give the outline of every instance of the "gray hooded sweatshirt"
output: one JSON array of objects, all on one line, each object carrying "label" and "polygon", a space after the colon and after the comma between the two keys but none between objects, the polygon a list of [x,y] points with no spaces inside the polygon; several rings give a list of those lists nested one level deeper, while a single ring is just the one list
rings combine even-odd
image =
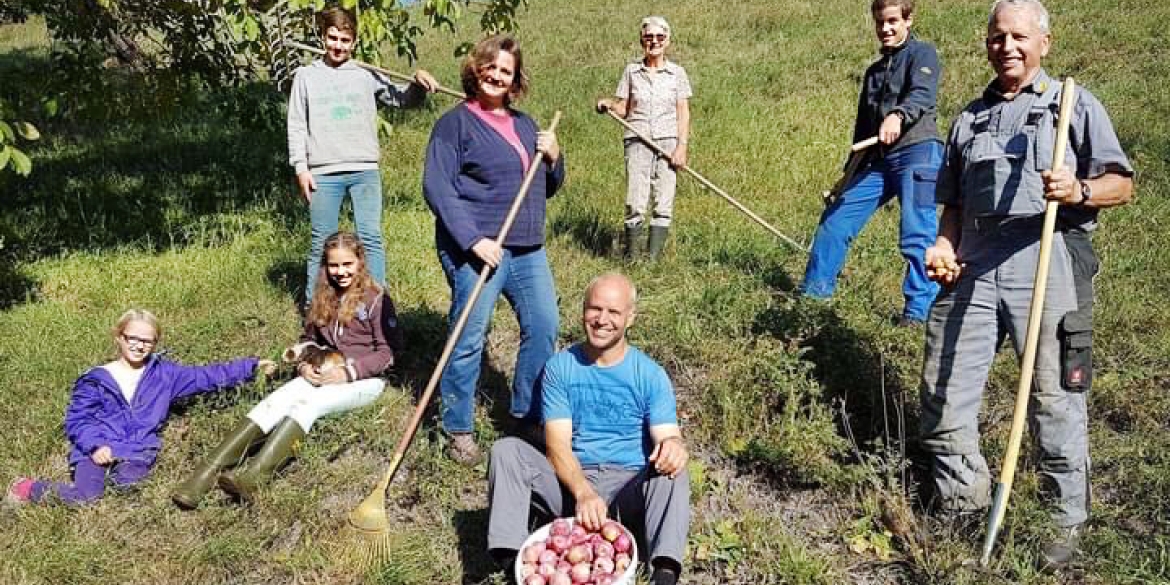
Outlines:
[{"label": "gray hooded sweatshirt", "polygon": [[307,170],[319,174],[378,169],[379,151],[376,118],[376,103],[397,107],[411,107],[422,103],[426,92],[417,84],[396,85],[380,74],[361,68],[350,60],[337,67],[331,67],[319,59],[296,70],[288,108],[287,129],[289,161],[298,174]]}]

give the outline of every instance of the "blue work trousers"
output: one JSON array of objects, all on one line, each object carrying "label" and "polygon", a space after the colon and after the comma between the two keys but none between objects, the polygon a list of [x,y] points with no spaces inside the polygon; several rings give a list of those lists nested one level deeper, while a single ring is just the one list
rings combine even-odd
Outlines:
[{"label": "blue work trousers", "polygon": [[324,243],[327,238],[338,231],[340,211],[345,197],[349,195],[352,202],[356,232],[364,247],[368,271],[379,284],[385,286],[385,268],[386,262],[382,234],[382,189],[380,173],[376,170],[313,174],[317,187],[310,202],[311,244],[307,263],[306,304],[311,301],[322,257]]},{"label": "blue work trousers", "polygon": [[908,265],[902,287],[905,303],[903,315],[913,320],[924,321],[939,287],[926,277],[924,254],[927,247],[933,245],[937,234],[937,218],[935,202],[935,185],[942,155],[942,143],[933,140],[919,143],[896,150],[863,168],[846,188],[841,197],[824,211],[815,235],[801,290],[804,295],[817,298],[828,298],[833,294],[848,251],[854,239],[878,208],[897,197],[901,208],[900,250]]},{"label": "blue work trousers", "polygon": [[[535,391],[546,362],[554,353],[559,321],[556,290],[544,247],[504,248],[502,261],[491,273],[453,350],[440,382],[443,428],[448,433],[471,432],[474,425],[474,398],[480,374],[483,347],[497,300],[502,293],[516,313],[520,331],[520,342],[513,378],[510,414],[515,417],[539,421],[540,403]],[[448,237],[441,234],[437,239],[438,256],[452,293],[448,324],[453,327],[468,301],[484,264],[472,253],[463,251]]]}]

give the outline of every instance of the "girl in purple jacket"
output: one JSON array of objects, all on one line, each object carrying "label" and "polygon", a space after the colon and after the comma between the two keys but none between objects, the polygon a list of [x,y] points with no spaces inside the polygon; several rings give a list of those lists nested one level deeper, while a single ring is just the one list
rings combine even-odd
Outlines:
[{"label": "girl in purple jacket", "polygon": [[258,368],[271,374],[276,363],[251,357],[203,366],[185,366],[160,358],[153,353],[161,334],[155,315],[143,310],[129,310],[121,316],[112,331],[119,357],[110,363],[90,369],[77,380],[65,415],[64,430],[72,446],[69,458],[74,483],[60,483],[23,477],[16,480],[9,488],[6,498],[13,503],[60,501],[67,504],[80,504],[94,501],[103,495],[107,482],[118,488],[127,488],[144,480],[150,473],[161,445],[160,434],[173,402],[187,396],[216,391],[250,381]]},{"label": "girl in purple jacket", "polygon": [[[298,354],[308,345],[340,351],[345,357],[345,367],[318,369],[306,363],[300,363],[297,376],[261,401],[172,495],[173,501],[182,508],[194,508],[217,481],[221,488],[240,499],[252,501],[263,482],[288,459],[319,417],[367,406],[375,401],[386,385],[379,376],[391,367],[403,344],[393,303],[369,272],[362,243],[354,234],[342,232],[331,235],[324,243],[324,252],[304,330],[294,353]],[[264,445],[241,468],[220,474],[223,468],[239,463],[253,444],[261,441]]]}]

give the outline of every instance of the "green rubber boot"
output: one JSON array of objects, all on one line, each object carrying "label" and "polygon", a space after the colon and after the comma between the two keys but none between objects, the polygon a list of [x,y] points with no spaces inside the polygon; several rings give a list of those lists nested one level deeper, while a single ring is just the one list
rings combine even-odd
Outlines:
[{"label": "green rubber boot", "polygon": [[669,233],[669,228],[664,226],[651,226],[649,232],[649,254],[651,259],[655,261],[659,259],[667,241]]},{"label": "green rubber boot", "polygon": [[171,495],[172,501],[182,509],[194,509],[215,483],[220,470],[226,467],[238,464],[251,446],[264,437],[263,430],[249,419],[245,418],[237,427],[227,435],[205,460],[200,463],[189,477],[175,488]]},{"label": "green rubber boot", "polygon": [[626,260],[631,261],[640,259],[645,253],[645,242],[642,225],[632,226],[625,226],[625,235],[623,256]]},{"label": "green rubber boot", "polygon": [[296,421],[290,418],[285,418],[273,429],[263,447],[240,469],[220,474],[218,483],[220,487],[233,496],[248,502],[253,502],[260,487],[278,467],[289,459],[299,448],[299,444],[307,434]]}]

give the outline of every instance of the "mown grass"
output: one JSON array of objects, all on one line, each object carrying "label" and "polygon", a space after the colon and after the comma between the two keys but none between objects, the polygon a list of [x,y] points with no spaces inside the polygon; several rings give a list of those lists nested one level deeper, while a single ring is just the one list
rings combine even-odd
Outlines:
[{"label": "mown grass", "polygon": [[[833,181],[849,138],[858,82],[875,48],[865,7],[855,2],[690,2],[671,5],[605,0],[594,4],[535,2],[520,24],[535,91],[521,107],[546,122],[557,108],[566,113],[559,135],[569,163],[569,182],[550,206],[549,249],[559,290],[563,341],[574,340],[581,289],[595,273],[627,269],[641,289],[640,318],[630,336],[672,371],[687,431],[697,448],[688,576],[693,583],[1053,583],[1070,578],[1089,583],[1169,582],[1170,421],[1170,311],[1161,300],[1169,261],[1160,253],[1170,173],[1167,22],[1170,8],[1151,0],[1053,5],[1055,43],[1048,70],[1077,77],[1105,103],[1139,174],[1137,202],[1105,214],[1096,242],[1105,269],[1098,279],[1097,384],[1091,399],[1095,513],[1081,569],[1070,576],[1041,576],[1032,569],[1038,543],[1048,534],[1029,458],[1025,457],[999,552],[988,574],[966,568],[982,538],[981,520],[951,526],[914,514],[910,530],[887,533],[904,487],[898,421],[913,435],[922,332],[891,329],[888,318],[900,304],[896,213],[879,212],[854,246],[838,297],[826,304],[794,299],[804,259],[687,178],[681,179],[674,234],[662,263],[623,266],[614,253],[624,194],[619,129],[589,107],[614,88],[623,63],[637,55],[636,22],[645,14],[663,11],[675,29],[674,53],[695,84],[692,166],[789,235],[807,242],[821,210],[818,193]],[[35,119],[45,132],[30,179],[0,178],[0,416],[7,448],[0,457],[0,479],[27,473],[66,478],[61,416],[73,378],[109,356],[108,326],[125,307],[144,306],[160,314],[170,355],[194,363],[253,353],[272,357],[294,337],[307,223],[284,168],[282,115],[259,87],[235,93],[180,95],[157,112],[118,79],[89,117]],[[215,493],[199,511],[180,513],[167,500],[169,489],[269,388],[263,383],[184,405],[169,425],[156,475],[137,493],[113,495],[84,510],[38,507],[0,513],[0,583],[500,582],[483,550],[486,519],[483,470],[464,470],[446,460],[430,417],[390,494],[390,515],[395,527],[388,561],[366,574],[354,569],[344,516],[373,485],[443,341],[448,293],[433,252],[431,218],[419,194],[421,155],[430,127],[450,102],[438,97],[421,111],[391,115],[396,129],[383,143],[389,278],[407,330],[410,353],[394,384],[374,407],[319,423],[300,458],[281,473],[255,507],[236,507]],[[980,47],[986,7],[980,0],[921,6],[915,29],[941,49],[945,71],[940,106],[945,124],[991,76]],[[36,23],[0,27],[0,90],[12,103],[31,104],[53,85],[42,28]],[[505,308],[492,331],[479,420],[483,445],[493,440],[516,341],[516,324]],[[1007,434],[1016,370],[1007,352],[997,361],[987,394],[984,453],[997,463]],[[458,76],[449,51],[462,38],[433,33],[420,44],[421,64],[452,85]]]}]

